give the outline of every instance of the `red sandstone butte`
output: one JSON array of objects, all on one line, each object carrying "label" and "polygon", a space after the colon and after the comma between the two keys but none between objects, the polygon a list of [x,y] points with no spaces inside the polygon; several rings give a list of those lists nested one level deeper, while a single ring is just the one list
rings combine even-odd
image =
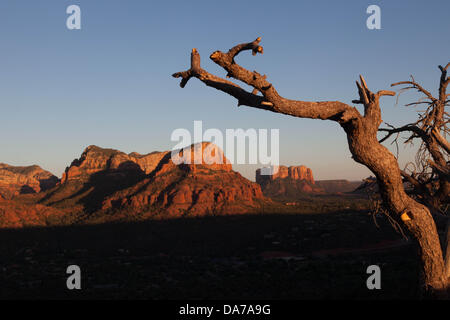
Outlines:
[{"label": "red sandstone butte", "polygon": [[[156,214],[165,213],[170,217],[244,213],[255,211],[261,203],[269,201],[263,195],[259,185],[248,180],[232,170],[232,166],[218,147],[210,143],[193,144],[184,150],[180,150],[174,153],[178,159],[191,156],[191,161],[187,163],[182,163],[178,161],[173,162],[171,153],[167,153],[162,159],[154,171],[149,176],[139,183],[125,190],[119,191],[104,201],[102,209],[119,208],[130,208],[134,210]],[[195,156],[197,161],[193,164]]]},{"label": "red sandstone butte", "polygon": [[316,186],[311,169],[303,165],[299,166],[293,166],[289,167],[283,166],[278,166],[278,170],[273,170],[275,174],[269,175],[262,175],[262,169],[258,169],[256,172],[256,181],[261,187],[265,195],[271,197],[275,197],[294,198],[303,193],[323,193],[324,191],[321,187]]}]

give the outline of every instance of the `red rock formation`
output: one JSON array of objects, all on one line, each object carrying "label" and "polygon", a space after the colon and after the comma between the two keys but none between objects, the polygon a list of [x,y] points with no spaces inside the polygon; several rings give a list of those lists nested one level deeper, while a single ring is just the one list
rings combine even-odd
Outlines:
[{"label": "red rock formation", "polygon": [[282,197],[292,199],[296,198],[300,193],[323,193],[323,189],[315,185],[312,170],[303,165],[301,166],[293,166],[289,167],[283,166],[279,166],[275,173],[271,175],[263,175],[261,169],[256,170],[256,181],[262,188],[265,195],[271,197]]},{"label": "red rock formation", "polygon": [[236,172],[232,171],[231,165],[221,150],[214,145],[209,143],[192,145],[188,151],[178,151],[179,156],[186,156],[186,152],[190,152],[191,160],[198,154],[197,164],[173,162],[170,152],[165,156],[152,174],[135,186],[116,193],[104,201],[102,209],[121,208],[131,208],[135,211],[145,212],[151,215],[165,214],[171,217],[176,217],[188,215],[193,216],[198,216],[216,214],[228,214],[245,213],[254,210],[259,207],[260,203],[268,200],[264,198],[260,186],[246,179]]},{"label": "red rock formation", "polygon": [[141,155],[138,153],[134,152],[128,155],[133,162],[137,163],[144,172],[145,174],[149,174],[150,173],[154,170],[161,160],[167,153],[168,152],[153,152],[145,155]]},{"label": "red rock formation", "polygon": [[210,143],[201,143],[189,147],[183,150],[152,153],[144,156],[134,153],[128,155],[120,151],[90,146],[83,153],[79,159],[74,160],[66,170],[60,186],[39,203],[60,208],[71,208],[75,211],[91,214],[107,219],[111,217],[101,213],[107,210],[114,210],[114,214],[120,215],[126,212],[131,216],[142,216],[177,217],[184,215],[194,216],[198,215],[244,213],[256,210],[261,202],[270,201],[263,196],[259,185],[246,179],[232,170],[232,166],[218,147]]},{"label": "red rock formation", "polygon": [[[65,172],[61,184],[56,182],[46,187],[57,185],[48,192],[30,195],[17,196],[14,201],[4,200],[5,196],[0,195],[0,227],[42,226],[56,224],[63,224],[70,220],[79,223],[86,221],[102,222],[120,219],[168,218],[172,217],[246,213],[258,210],[261,204],[271,202],[263,196],[259,185],[246,179],[232,169],[231,165],[221,150],[211,143],[201,143],[173,153],[175,158],[187,159],[191,156],[191,162],[172,162],[172,152],[156,152],[146,155],[141,155],[136,153],[126,154],[120,151],[92,146],[86,148],[79,159],[75,159]],[[2,180],[7,187],[27,185],[36,192],[43,190],[45,183],[54,176],[37,167],[11,169],[11,166],[2,165]]]},{"label": "red rock formation", "polygon": [[61,181],[63,183],[72,180],[86,181],[95,173],[108,170],[119,171],[140,171],[147,174],[153,171],[157,165],[167,152],[155,152],[145,155],[141,155],[135,152],[128,155],[120,151],[112,149],[105,149],[92,145],[86,148],[79,159],[75,159],[69,167],[67,167]]},{"label": "red rock formation", "polygon": [[58,178],[49,172],[44,170],[37,165],[22,167],[12,166],[5,164],[0,164],[0,196],[5,199],[10,199],[20,194],[31,193],[36,193],[47,190],[55,186],[59,182]]},{"label": "red rock formation", "polygon": [[[227,172],[232,171],[232,166],[228,159],[224,155],[223,151],[214,144],[207,142],[195,144],[189,147],[169,153],[168,151],[166,159],[161,158],[160,168],[155,173],[156,176],[171,170],[177,166],[183,170],[190,172],[205,171],[213,170],[218,171],[225,171]],[[170,156],[170,162],[168,160]]]},{"label": "red rock formation", "polygon": [[256,182],[262,185],[269,182],[274,180],[279,179],[289,178],[293,180],[302,180],[307,181],[312,184],[315,184],[314,180],[312,170],[303,165],[299,166],[292,166],[288,167],[284,166],[278,166],[278,170],[274,169],[275,173],[271,175],[261,175],[261,169],[257,169],[256,174]]}]

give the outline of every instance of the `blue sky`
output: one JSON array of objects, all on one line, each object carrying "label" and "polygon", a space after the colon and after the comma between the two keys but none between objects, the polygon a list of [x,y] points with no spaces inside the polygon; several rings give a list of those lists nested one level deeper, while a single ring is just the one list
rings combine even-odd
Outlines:
[{"label": "blue sky", "polygon": [[[391,83],[407,79],[411,74],[432,92],[436,92],[439,74],[437,65],[449,62],[450,1],[220,1],[135,1],[99,0],[69,1],[57,0],[41,1],[3,0],[0,4],[0,111],[0,162],[16,165],[37,164],[58,175],[90,144],[132,152],[147,153],[156,150],[169,150],[177,143],[169,140],[172,131],[177,128],[193,129],[193,120],[202,120],[204,128],[280,128],[280,157],[282,165],[305,165],[312,168],[317,179],[360,179],[370,174],[368,170],[351,159],[344,133],[338,125],[329,121],[299,119],[244,107],[238,109],[233,98],[205,86],[194,78],[183,90],[170,74],[188,68],[190,48],[196,47],[202,56],[202,67],[222,77],[225,72],[207,58],[215,50],[226,50],[238,43],[251,41],[261,35],[265,54],[254,57],[247,53],[239,56],[239,64],[266,75],[283,96],[294,99],[311,100],[338,100],[348,103],[357,97],[355,82],[359,74],[363,74],[371,90],[389,89]],[[382,103],[383,119],[392,124],[401,124],[415,119],[416,111],[401,106],[415,97],[404,94],[396,106],[394,98],[383,98]],[[82,15],[82,30],[66,29],[66,8],[72,4],[80,5]],[[367,30],[366,25],[366,9],[372,3],[381,7],[381,30]],[[414,151],[401,147],[401,163],[410,159]],[[248,178],[254,178],[254,166],[237,168]]]}]

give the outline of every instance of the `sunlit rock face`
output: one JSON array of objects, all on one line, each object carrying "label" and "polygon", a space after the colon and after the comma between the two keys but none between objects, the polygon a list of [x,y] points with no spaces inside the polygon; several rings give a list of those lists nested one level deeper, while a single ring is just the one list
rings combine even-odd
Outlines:
[{"label": "sunlit rock face", "polygon": [[262,202],[270,202],[263,195],[259,185],[248,180],[232,170],[232,166],[220,148],[210,143],[201,143],[165,155],[152,173],[145,179],[129,189],[118,192],[103,202],[103,209],[131,207],[135,210],[153,213],[163,212],[169,217],[190,216],[220,215],[246,213],[257,210]]},{"label": "sunlit rock face", "polygon": [[168,217],[234,214],[257,211],[262,201],[271,202],[262,195],[261,188],[258,184],[248,180],[232,170],[232,166],[220,148],[210,142],[204,142],[173,151],[155,152],[145,155],[135,153],[127,154],[117,150],[90,146],[84,150],[80,158],[74,160],[64,173],[61,183],[47,196],[40,203],[85,213],[114,212],[119,215],[125,212],[129,216],[145,217],[150,216]]},{"label": "sunlit rock face", "polygon": [[0,166],[0,196],[4,199],[10,199],[20,194],[37,193],[47,190],[55,186],[59,181],[59,179],[51,173],[42,169],[38,165],[26,166],[13,166],[1,163]]},{"label": "sunlit rock face", "polygon": [[71,165],[67,167],[62,177],[62,183],[73,180],[87,181],[94,174],[98,172],[107,171],[116,172],[139,171],[144,174],[148,174],[153,171],[167,152],[153,152],[149,154],[143,155],[135,152],[128,154],[117,150],[101,148],[97,146],[91,145],[85,149],[80,158],[74,160]]},{"label": "sunlit rock face", "polygon": [[300,166],[289,166],[291,167],[281,166],[275,167],[271,169],[274,173],[270,175],[263,175],[261,169],[256,170],[256,183],[263,184],[268,181],[272,181],[278,179],[289,178],[293,180],[304,180],[314,184],[314,180],[312,170],[302,165]]},{"label": "sunlit rock face", "polygon": [[[324,193],[323,189],[316,185],[313,176],[312,170],[302,165],[300,166],[289,166],[291,167],[282,166],[274,167],[264,171],[261,169],[256,170],[256,181],[262,188],[264,195],[271,197],[278,197],[293,198],[303,193]],[[271,172],[273,174],[263,174]]]}]

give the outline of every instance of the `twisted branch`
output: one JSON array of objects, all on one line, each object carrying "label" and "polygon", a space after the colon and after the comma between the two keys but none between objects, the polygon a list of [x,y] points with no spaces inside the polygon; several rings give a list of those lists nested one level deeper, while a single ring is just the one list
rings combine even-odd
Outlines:
[{"label": "twisted branch", "polygon": [[[211,74],[202,69],[199,63],[195,67],[192,61],[201,61],[198,53],[194,48],[191,57],[191,68],[186,71],[174,73],[173,77],[182,79],[180,86],[184,87],[191,77],[196,77],[207,85],[227,93],[238,99],[238,105],[244,105],[297,117],[338,121],[341,124],[362,118],[357,109],[339,101],[325,101],[313,102],[293,100],[287,99],[280,96],[275,89],[272,84],[267,81],[267,77],[255,71],[250,71],[244,68],[235,62],[235,58],[241,51],[251,50],[254,56],[258,53],[263,54],[263,47],[259,45],[261,38],[258,38],[252,42],[240,44],[232,48],[226,53],[220,51],[216,51],[211,54],[210,59],[227,71],[227,76],[241,81],[254,88],[252,92],[248,92],[232,82],[226,80]],[[261,91],[262,97],[256,94]]]},{"label": "twisted branch", "polygon": [[197,78],[208,86],[209,86],[224,92],[232,96],[238,100],[238,105],[245,105],[267,110],[270,106],[264,98],[253,93],[248,92],[236,84],[232,82],[216,76],[202,69],[200,65],[200,56],[197,50],[194,48],[191,53],[191,68],[185,71],[174,73],[172,76],[176,78],[181,78],[180,87],[184,88],[188,81],[193,77]]}]

